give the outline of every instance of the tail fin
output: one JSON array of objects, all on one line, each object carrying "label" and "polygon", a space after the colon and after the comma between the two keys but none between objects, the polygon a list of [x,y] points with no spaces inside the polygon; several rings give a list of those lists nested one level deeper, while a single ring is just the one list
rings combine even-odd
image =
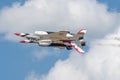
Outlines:
[{"label": "tail fin", "polygon": [[[78,33],[74,35],[74,38],[77,40],[82,40],[83,39],[85,34],[86,34],[87,30],[86,29],[82,29],[78,32],[76,32]],[[76,43],[72,43],[70,44],[77,52],[81,53],[85,53],[85,51],[79,47]],[[85,43],[83,44],[82,42],[82,45],[85,45]]]},{"label": "tail fin", "polygon": [[78,53],[82,54],[86,51],[83,51],[79,46],[78,48],[77,44],[73,43],[71,43],[71,45]]},{"label": "tail fin", "polygon": [[86,34],[87,30],[86,29],[82,29],[78,32],[76,33],[78,34]]},{"label": "tail fin", "polygon": [[74,37],[76,40],[80,40],[83,39],[85,34],[86,34],[87,30],[86,29],[82,29],[78,32],[76,32],[78,33],[74,35]]}]

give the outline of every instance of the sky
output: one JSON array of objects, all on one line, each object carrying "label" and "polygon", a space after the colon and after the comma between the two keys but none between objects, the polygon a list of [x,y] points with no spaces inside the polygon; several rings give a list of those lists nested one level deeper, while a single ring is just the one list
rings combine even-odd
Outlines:
[{"label": "sky", "polygon": [[[62,1],[54,0],[51,1],[47,0],[5,0],[0,2],[0,61],[1,65],[0,66],[0,70],[1,80],[34,80],[111,80],[115,79],[116,80],[120,80],[120,53],[119,46],[120,42],[113,37],[119,37],[120,33],[120,11],[119,0],[86,0],[60,0]],[[65,30],[69,30],[74,33],[75,33],[82,28],[86,28],[88,32],[85,37],[87,43],[87,47],[85,47],[86,52],[83,56],[79,54],[73,50],[70,51],[53,48],[43,47],[39,47],[38,45],[24,44],[19,43],[20,38],[16,37],[13,33],[18,31],[23,32],[33,32],[37,30],[54,31]]]}]

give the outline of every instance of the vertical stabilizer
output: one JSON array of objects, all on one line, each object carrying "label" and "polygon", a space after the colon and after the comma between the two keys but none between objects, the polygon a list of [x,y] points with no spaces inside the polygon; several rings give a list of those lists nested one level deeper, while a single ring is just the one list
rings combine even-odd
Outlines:
[{"label": "vertical stabilizer", "polygon": [[85,34],[86,34],[87,30],[85,29],[81,29],[81,30],[77,32],[78,33],[74,35],[74,37],[76,40],[80,40],[83,39]]},{"label": "vertical stabilizer", "polygon": [[71,45],[75,50],[81,54],[82,54],[86,51],[83,51],[79,46],[78,48],[77,44],[73,43],[71,43]]},{"label": "vertical stabilizer", "polygon": [[87,30],[86,29],[82,29],[78,32],[76,33],[78,34],[86,34]]}]

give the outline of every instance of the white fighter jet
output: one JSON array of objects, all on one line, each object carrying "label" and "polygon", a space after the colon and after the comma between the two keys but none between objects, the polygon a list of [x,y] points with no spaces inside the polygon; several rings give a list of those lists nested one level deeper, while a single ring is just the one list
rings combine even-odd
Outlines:
[{"label": "white fighter jet", "polygon": [[[22,33],[16,32],[15,35],[26,38],[26,40],[22,40],[19,42],[24,43],[35,43],[39,45],[40,46],[45,46],[49,47],[47,46],[53,47],[57,47],[62,49],[66,48],[67,50],[71,50],[73,47],[77,52],[82,53],[84,53],[84,50],[82,49],[86,44],[86,42],[84,40],[84,36],[86,33],[86,29],[81,29],[80,31],[75,34],[71,33],[68,31],[51,32],[43,31],[35,31],[35,33]],[[79,47],[78,45],[79,43]]]}]

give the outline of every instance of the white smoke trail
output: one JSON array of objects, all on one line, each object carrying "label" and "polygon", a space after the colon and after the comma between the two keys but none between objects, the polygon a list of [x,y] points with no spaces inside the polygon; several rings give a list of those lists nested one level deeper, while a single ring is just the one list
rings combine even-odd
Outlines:
[{"label": "white smoke trail", "polygon": [[[13,34],[10,34],[17,31],[26,32],[33,32],[37,30],[41,30],[54,31],[65,30],[69,30],[73,32],[79,31],[82,28],[84,28],[88,30],[88,35],[87,37],[92,39],[95,38],[101,37],[110,32],[112,32],[118,27],[115,25],[118,25],[120,20],[119,19],[119,14],[115,12],[108,12],[107,10],[107,6],[99,3],[95,0],[51,0],[53,1],[45,0],[29,0],[24,3],[26,4],[20,5],[19,3],[15,4],[11,7],[4,8],[1,10],[0,11],[0,32],[7,32],[6,37],[7,35],[7,39],[14,39],[15,37],[12,38]],[[92,37],[89,37],[90,36]]]}]

